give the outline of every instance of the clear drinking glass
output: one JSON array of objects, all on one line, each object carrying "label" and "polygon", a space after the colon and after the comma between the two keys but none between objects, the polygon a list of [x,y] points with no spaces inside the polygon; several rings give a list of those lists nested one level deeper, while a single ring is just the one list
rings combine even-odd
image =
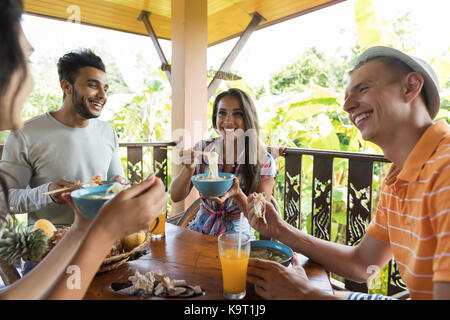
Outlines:
[{"label": "clear drinking glass", "polygon": [[250,239],[249,235],[242,233],[239,240],[240,232],[227,232],[220,235],[218,239],[219,255],[222,269],[223,287],[223,293],[226,298],[231,299],[241,299],[245,297],[246,293],[246,282],[248,262],[250,253]]},{"label": "clear drinking glass", "polygon": [[153,239],[157,239],[161,238],[165,236],[166,213],[162,213],[164,214],[159,215],[152,223],[150,226],[151,238]]}]

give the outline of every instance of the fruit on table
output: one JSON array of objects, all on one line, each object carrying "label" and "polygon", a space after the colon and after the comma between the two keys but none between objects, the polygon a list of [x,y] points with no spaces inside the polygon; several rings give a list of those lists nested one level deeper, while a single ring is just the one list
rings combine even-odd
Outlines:
[{"label": "fruit on table", "polygon": [[139,232],[130,234],[126,236],[122,239],[122,244],[126,251],[130,251],[136,247],[144,242],[146,238],[146,234],[144,230]]},{"label": "fruit on table", "polygon": [[54,232],[57,230],[55,226],[49,220],[43,219],[38,219],[33,226],[32,231],[34,231],[38,229],[42,230],[48,238],[51,238],[52,237]]},{"label": "fruit on table", "polygon": [[26,229],[21,229],[17,224],[9,223],[7,232],[5,232],[0,240],[0,262],[5,262],[11,265],[13,265],[18,262],[20,258],[26,261],[31,261],[35,263],[39,262],[42,256],[48,247],[47,243],[48,239],[42,230],[38,229],[32,232]]}]

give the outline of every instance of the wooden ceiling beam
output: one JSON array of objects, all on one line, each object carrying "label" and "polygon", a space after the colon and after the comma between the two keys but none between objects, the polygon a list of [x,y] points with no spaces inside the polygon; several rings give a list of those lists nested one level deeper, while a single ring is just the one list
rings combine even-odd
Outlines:
[{"label": "wooden ceiling beam", "polygon": [[220,72],[228,72],[234,62],[252,34],[256,29],[258,24],[262,21],[266,19],[256,12],[252,13],[252,19],[231,51],[227,57],[224,61],[212,80],[211,81],[208,87],[208,100],[215,92],[219,85],[221,80],[219,76]]},{"label": "wooden ceiling beam", "polygon": [[168,64],[168,62],[162,49],[152,26],[149,18],[151,14],[150,12],[142,10],[138,18],[139,21],[143,21],[149,36],[151,39],[157,52],[157,53],[162,65],[161,66],[162,70],[164,70],[168,79],[169,83],[171,83],[171,75],[170,68],[167,68]]}]

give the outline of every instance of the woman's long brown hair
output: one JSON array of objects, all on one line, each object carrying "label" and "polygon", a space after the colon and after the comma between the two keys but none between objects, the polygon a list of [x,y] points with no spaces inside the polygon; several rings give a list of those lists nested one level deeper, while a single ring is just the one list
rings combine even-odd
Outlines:
[{"label": "woman's long brown hair", "polygon": [[[256,131],[256,150],[258,155],[264,149],[259,138],[259,121],[257,115],[256,108],[250,96],[245,92],[237,88],[232,88],[223,92],[216,96],[213,106],[212,123],[214,128],[217,129],[217,124],[216,120],[218,109],[218,105],[221,99],[226,96],[232,96],[237,98],[244,114],[243,118],[244,122],[245,130],[251,129]],[[249,163],[250,156],[249,153],[250,149],[247,143],[245,145],[245,162],[243,166],[243,179],[244,183],[243,192],[247,195],[255,191],[259,182],[259,175],[261,167],[260,158],[259,156],[256,157],[256,164]]]},{"label": "woman's long brown hair", "polygon": [[[0,108],[6,108],[3,101],[10,84],[12,74],[17,70],[21,70],[21,75],[19,83],[23,82],[27,72],[26,62],[19,42],[20,26],[20,20],[23,10],[23,5],[22,0],[2,0],[0,3]],[[5,221],[6,215],[9,211],[9,193],[7,184],[4,178],[8,173],[0,171],[0,186],[3,192],[8,212],[0,212],[0,220]],[[16,89],[14,96],[15,98],[20,90],[20,85]],[[11,119],[14,111],[11,106]],[[12,101],[12,107],[15,101]]]}]

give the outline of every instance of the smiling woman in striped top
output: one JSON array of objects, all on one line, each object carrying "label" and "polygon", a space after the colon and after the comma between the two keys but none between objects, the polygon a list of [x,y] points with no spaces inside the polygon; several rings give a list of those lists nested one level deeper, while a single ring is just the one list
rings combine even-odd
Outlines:
[{"label": "smiling woman in striped top", "polygon": [[[450,127],[445,120],[432,123],[440,108],[439,86],[437,78],[431,67],[423,61],[388,47],[373,47],[362,53],[350,75],[345,94],[344,110],[349,114],[349,118],[362,134],[363,138],[380,146],[386,156],[393,164],[382,186],[382,191],[376,214],[366,231],[366,235],[357,246],[351,247],[317,239],[293,228],[278,217],[270,203],[266,203],[266,218],[270,228],[255,216],[253,195],[249,197],[248,217],[250,224],[262,234],[277,239],[322,265],[329,271],[354,281],[365,282],[374,274],[366,272],[376,265],[380,270],[392,257],[396,260],[401,276],[408,288],[411,299],[450,299],[450,200]],[[277,273],[276,266],[260,261],[249,261],[249,282],[255,283],[256,292],[266,298],[316,298],[320,299],[335,298],[310,286],[299,266],[291,270],[285,270]],[[347,294],[346,299],[368,298],[357,294]],[[275,274],[277,281],[269,281]]]}]

